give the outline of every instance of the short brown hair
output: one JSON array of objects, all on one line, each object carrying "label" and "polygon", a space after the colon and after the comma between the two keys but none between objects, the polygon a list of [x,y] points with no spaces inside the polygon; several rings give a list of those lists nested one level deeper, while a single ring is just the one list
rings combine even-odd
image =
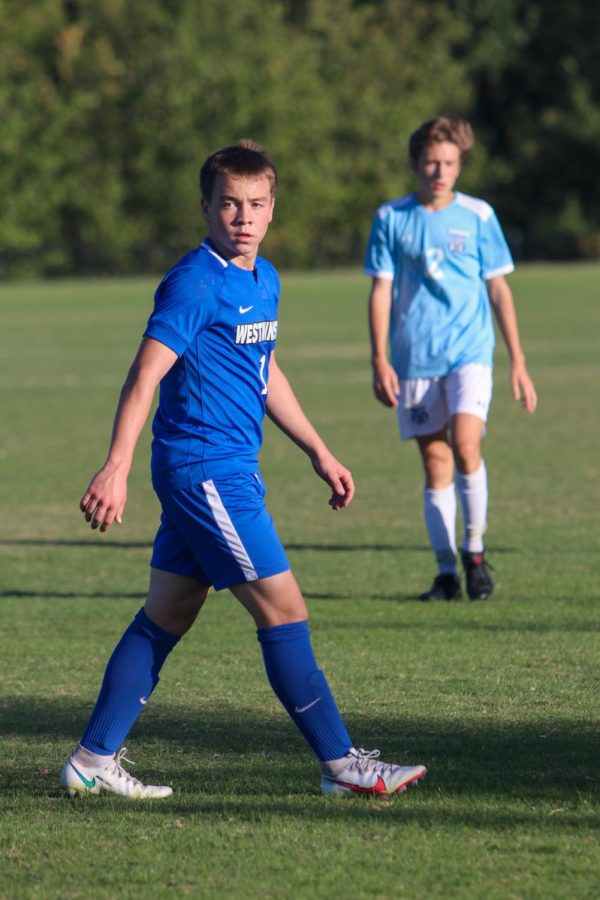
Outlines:
[{"label": "short brown hair", "polygon": [[421,154],[426,147],[433,143],[449,142],[454,144],[459,148],[462,162],[475,141],[471,125],[461,117],[439,116],[424,122],[411,136],[409,140],[409,153],[411,164],[416,165]]},{"label": "short brown hair", "polygon": [[228,175],[234,177],[257,177],[265,174],[270,183],[272,193],[274,195],[278,180],[276,169],[263,147],[248,139],[243,139],[234,144],[221,149],[209,156],[202,166],[200,172],[200,188],[202,197],[210,203],[215,181],[218,175]]}]

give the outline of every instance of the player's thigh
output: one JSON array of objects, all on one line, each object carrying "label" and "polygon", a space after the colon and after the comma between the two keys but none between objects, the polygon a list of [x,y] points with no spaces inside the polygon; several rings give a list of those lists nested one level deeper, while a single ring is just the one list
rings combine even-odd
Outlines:
[{"label": "player's thigh", "polygon": [[444,380],[444,388],[450,421],[459,414],[467,414],[477,417],[484,425],[487,420],[492,397],[493,384],[492,367],[485,365],[473,363],[458,368],[449,373]]},{"label": "player's thigh", "polygon": [[300,589],[292,572],[289,570],[272,576],[231,586],[230,590],[248,611],[258,627],[269,627],[301,621],[305,621],[308,617],[308,612]]},{"label": "player's thigh", "polygon": [[485,431],[485,426],[491,401],[493,384],[491,367],[479,364],[468,364],[449,373],[445,380],[445,388],[450,416],[450,425],[451,441],[457,466],[459,470],[467,474],[474,472],[479,467],[481,459],[481,441]]},{"label": "player's thigh", "polygon": [[159,545],[157,534],[152,564],[157,568],[191,576],[220,590],[242,582],[256,581],[289,570],[289,563],[273,522],[264,502],[265,490],[263,481],[258,473],[239,473],[205,481],[192,487],[159,498],[163,507],[163,521],[161,528],[174,538],[169,544],[165,538]]},{"label": "player's thigh", "polygon": [[150,583],[145,608],[146,613],[153,622],[171,633],[182,635],[191,627],[207,597],[209,587],[192,577],[162,570],[155,568],[151,568]]},{"label": "player's thigh", "polygon": [[399,402],[397,410],[398,422],[402,440],[407,440],[413,438],[428,437],[437,433],[447,427],[449,420],[449,416],[443,384],[443,378],[417,378],[401,380]]}]

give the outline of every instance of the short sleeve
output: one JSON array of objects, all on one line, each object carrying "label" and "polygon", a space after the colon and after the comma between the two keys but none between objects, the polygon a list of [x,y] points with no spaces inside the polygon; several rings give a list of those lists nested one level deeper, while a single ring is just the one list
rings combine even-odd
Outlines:
[{"label": "short sleeve", "polygon": [[203,285],[201,274],[196,268],[182,266],[171,270],[159,284],[154,299],[154,309],[148,321],[144,336],[160,341],[181,356],[198,333],[211,323],[216,305],[215,290],[207,288],[206,281]]},{"label": "short sleeve", "polygon": [[489,208],[491,213],[487,219],[481,223],[479,248],[482,275],[485,280],[510,273],[514,270],[514,262],[503,232],[495,212]]},{"label": "short sleeve", "polygon": [[389,210],[382,206],[375,215],[372,224],[364,260],[364,272],[368,275],[393,280],[396,266],[392,251],[389,224]]}]

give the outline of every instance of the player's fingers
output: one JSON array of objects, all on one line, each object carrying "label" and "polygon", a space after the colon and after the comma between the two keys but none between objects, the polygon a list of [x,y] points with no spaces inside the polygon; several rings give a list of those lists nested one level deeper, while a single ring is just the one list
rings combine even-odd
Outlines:
[{"label": "player's fingers", "polygon": [[95,509],[91,518],[91,526],[93,530],[98,529],[103,523],[107,515],[109,510],[99,501],[95,508]]},{"label": "player's fingers", "polygon": [[332,483],[333,492],[329,502],[333,510],[345,508],[351,502],[355,492],[354,483],[350,472],[345,470],[339,474],[337,483]]},{"label": "player's fingers", "polygon": [[531,385],[524,393],[524,398],[523,403],[526,411],[532,413],[536,410],[537,406],[537,395],[535,389]]},{"label": "player's fingers", "polygon": [[79,506],[81,511],[85,512],[91,499],[91,495],[88,489],[81,498]]},{"label": "player's fingers", "polygon": [[343,505],[346,506],[352,501],[355,493],[355,486],[353,478],[351,474],[347,469],[339,476],[344,486]]},{"label": "player's fingers", "polygon": [[104,532],[108,530],[108,529],[116,519],[116,511],[110,508],[106,512],[103,520],[100,524],[99,528],[100,532]]},{"label": "player's fingers", "polygon": [[386,385],[387,393],[392,407],[397,407],[400,388],[398,378],[394,370],[392,368]]},{"label": "player's fingers", "polygon": [[392,408],[397,406],[397,395],[392,385],[385,382],[377,382],[374,386],[375,395],[380,402],[386,406]]},{"label": "player's fingers", "polygon": [[91,495],[88,500],[85,506],[83,506],[83,499],[82,502],[82,507],[85,517],[86,521],[91,522],[91,521],[99,502],[95,496]]}]

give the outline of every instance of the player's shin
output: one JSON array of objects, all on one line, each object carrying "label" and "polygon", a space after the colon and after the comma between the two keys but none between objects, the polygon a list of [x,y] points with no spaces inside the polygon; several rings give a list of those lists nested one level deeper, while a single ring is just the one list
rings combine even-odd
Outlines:
[{"label": "player's shin", "polygon": [[178,636],[169,633],[150,620],[142,608],[123,635],[108,663],[99,696],[88,725],[81,740],[81,746],[97,754],[112,755],[120,748],[159,680],[159,673],[166,658],[179,640]]},{"label": "player's shin", "polygon": [[318,667],[313,653],[307,621],[257,629],[257,634],[262,650],[267,675],[273,690],[317,757],[322,761],[338,759],[346,755],[353,746],[324,674]]},{"label": "player's shin", "polygon": [[424,517],[431,546],[435,554],[440,574],[455,572],[456,556],[456,545],[455,538],[457,505],[454,485],[452,484],[446,488],[439,490],[424,488],[423,497]]},{"label": "player's shin", "polygon": [[479,468],[472,474],[464,474],[458,471],[455,477],[457,490],[460,498],[462,508],[464,525],[464,535],[462,549],[472,553],[478,553],[484,550],[483,538],[487,525],[486,521],[487,517],[488,493],[486,465],[482,459]]}]

